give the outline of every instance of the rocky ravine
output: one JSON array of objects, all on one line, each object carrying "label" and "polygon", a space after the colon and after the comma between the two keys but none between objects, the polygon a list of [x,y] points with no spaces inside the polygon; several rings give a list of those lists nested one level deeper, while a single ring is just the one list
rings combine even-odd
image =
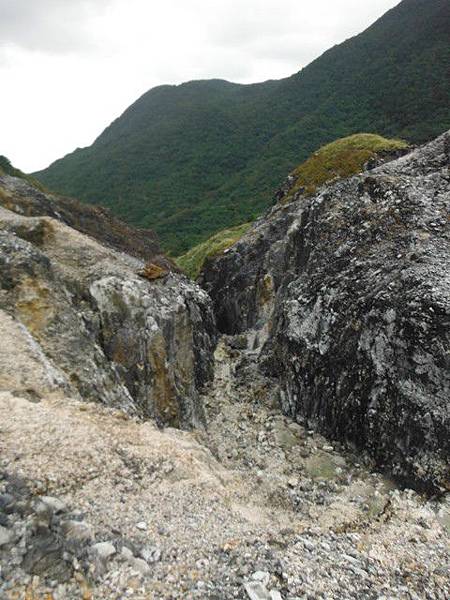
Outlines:
[{"label": "rocky ravine", "polygon": [[[445,227],[434,213],[445,206],[448,179],[442,157],[443,139],[416,153],[364,176],[336,184],[312,199],[300,199],[276,210],[208,271],[220,328],[237,335],[224,335],[218,345],[211,298],[195,284],[175,272],[142,237],[133,252],[119,223],[111,240],[102,212],[89,213],[88,226],[69,202],[64,218],[57,199],[10,178],[0,178],[0,419],[0,598],[10,600],[120,599],[291,600],[445,599],[450,596],[448,535],[450,507],[445,494],[426,497],[398,486],[375,469],[382,455],[394,470],[437,490],[444,486],[445,448],[437,422],[446,432],[444,390],[445,328]],[[406,244],[408,227],[396,229],[395,239],[386,226],[391,200],[405,221],[433,216],[433,234],[424,237],[419,227],[418,258],[409,257],[418,281],[417,298],[434,299],[429,312],[415,305],[416,317],[396,328],[402,305],[397,303],[395,318],[383,319],[391,297],[386,293],[367,313],[364,270],[357,278],[347,277],[350,267],[333,270],[333,235],[347,237],[338,247],[366,265],[374,282],[373,255],[378,253],[383,281],[393,243]],[[340,414],[346,377],[354,375],[362,409],[356,411],[350,395],[346,406],[349,431],[360,422],[359,449],[352,450],[331,438],[354,439],[347,431],[333,430],[327,441],[309,423],[330,432],[320,410],[311,418],[299,403],[298,387],[305,376],[312,399],[320,388],[324,415],[329,402],[322,361],[328,361],[328,384],[334,388],[336,413]],[[365,429],[366,382],[397,384],[414,335],[421,360],[426,347],[431,358],[411,375],[413,393],[407,398],[386,389],[381,414],[385,424],[378,443]],[[418,418],[420,441],[399,434],[391,420],[404,414],[406,420]],[[315,271],[323,278],[325,301],[316,302]],[[361,325],[349,329],[350,292]],[[367,361],[359,368],[365,351],[384,370],[372,372]],[[312,316],[305,318],[299,308],[312,293]],[[405,454],[385,454],[393,427],[391,446],[402,445]],[[395,203],[390,192],[402,180],[402,202]],[[421,282],[423,263],[427,266],[433,294]],[[363,331],[368,346],[349,347]],[[222,264],[223,285],[218,283],[217,264]],[[439,391],[432,403],[430,379]],[[379,192],[380,177],[392,187]],[[337,297],[348,303],[340,315]],[[423,401],[418,402],[419,374]],[[363,206],[370,217],[360,221]]]},{"label": "rocky ravine", "polygon": [[450,132],[401,158],[351,178],[330,184],[312,198],[297,194],[290,203],[273,207],[233,248],[207,265],[200,280],[213,299],[220,330],[233,335],[253,327],[257,330],[256,344],[265,344],[261,362],[266,371],[280,380],[283,411],[334,440],[346,441],[369,452],[379,466],[415,488],[442,491],[450,489],[449,463],[450,453],[450,241]]},{"label": "rocky ravine", "polygon": [[245,348],[251,337],[223,338],[216,351],[216,377],[203,398],[208,425],[207,431],[183,432],[173,429],[159,430],[151,423],[124,416],[122,412],[68,398],[45,398],[37,404],[7,392],[0,393],[1,463],[4,473],[0,482],[0,597],[5,599],[62,600],[70,599],[209,600],[299,600],[446,599],[450,595],[448,528],[450,524],[450,507],[444,500],[426,500],[410,490],[399,491],[391,481],[371,471],[363,456],[351,453],[279,414],[277,382],[255,374],[257,355]]}]

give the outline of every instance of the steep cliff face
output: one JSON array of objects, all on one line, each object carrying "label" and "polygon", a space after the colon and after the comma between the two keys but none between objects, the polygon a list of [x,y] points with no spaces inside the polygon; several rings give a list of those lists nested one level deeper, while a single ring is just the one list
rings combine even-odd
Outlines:
[{"label": "steep cliff face", "polygon": [[219,328],[231,334],[253,327],[267,340],[261,356],[264,368],[281,379],[283,411],[336,439],[347,440],[369,451],[381,466],[387,467],[393,474],[418,487],[449,488],[448,462],[450,454],[450,366],[448,352],[450,345],[450,258],[449,229],[450,198],[449,157],[450,137],[449,133],[401,158],[351,178],[325,187],[310,199],[297,194],[287,206],[276,206],[262,219],[228,253],[207,264],[201,282],[210,293],[217,311]]},{"label": "steep cliff face", "polygon": [[299,214],[297,202],[284,205],[278,205],[254,223],[250,230],[233,246],[217,257],[206,261],[198,281],[209,293],[213,302],[219,330],[227,334],[236,334],[253,327],[261,333],[267,329],[270,316],[273,310],[276,292],[287,276],[285,261],[287,253],[288,232],[289,228]]},{"label": "steep cliff face", "polygon": [[[142,261],[123,252],[118,252],[60,221],[75,219],[77,229],[87,231],[103,240],[103,232],[108,232],[108,219],[91,209],[77,213],[78,205],[60,203],[14,178],[0,178],[0,204],[9,208],[0,208],[0,326],[2,342],[0,349],[0,388],[36,400],[54,391],[124,409],[128,412],[176,426],[191,426],[202,421],[202,407],[197,392],[212,376],[215,327],[210,301],[206,293],[182,276],[155,266],[156,273],[163,276],[152,280],[142,276]],[[139,233],[127,243],[125,231],[118,232],[122,224],[118,224],[111,244],[123,249],[136,242],[135,253],[157,258],[159,250],[154,237],[146,247]],[[48,215],[52,216],[24,216],[16,213]]]}]

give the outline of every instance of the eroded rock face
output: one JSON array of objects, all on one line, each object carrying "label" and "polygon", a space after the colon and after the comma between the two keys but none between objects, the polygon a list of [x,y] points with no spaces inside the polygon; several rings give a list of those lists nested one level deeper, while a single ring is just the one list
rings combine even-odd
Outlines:
[{"label": "eroded rock face", "polygon": [[36,400],[52,392],[60,392],[120,408],[143,417],[153,417],[165,424],[187,427],[202,422],[202,408],[198,392],[212,376],[215,339],[215,325],[210,301],[206,293],[184,277],[170,272],[163,278],[150,281],[138,275],[144,264],[138,259],[106,247],[90,237],[50,217],[28,217],[0,208],[0,328],[2,343],[0,349],[0,388]]},{"label": "eroded rock face", "polygon": [[[450,427],[450,242],[450,194],[449,157],[450,137],[449,133],[401,158],[354,177],[323,188],[314,198],[299,196],[289,205],[274,208],[228,253],[207,266],[202,281],[215,303],[221,328],[234,334],[249,327],[257,327],[269,337],[262,354],[262,364],[271,374],[281,377],[283,410],[333,438],[347,440],[368,451],[383,466],[411,485],[432,489],[449,487]],[[269,307],[261,290],[271,288]]]},{"label": "eroded rock face", "polygon": [[108,210],[102,207],[83,204],[77,200],[53,194],[36,189],[23,179],[9,176],[0,176],[0,206],[23,216],[37,217],[42,216],[52,217],[71,227],[96,239],[102,244],[140,259],[155,262],[171,270],[178,270],[173,263],[163,255],[154,231],[133,228],[112,215]]}]

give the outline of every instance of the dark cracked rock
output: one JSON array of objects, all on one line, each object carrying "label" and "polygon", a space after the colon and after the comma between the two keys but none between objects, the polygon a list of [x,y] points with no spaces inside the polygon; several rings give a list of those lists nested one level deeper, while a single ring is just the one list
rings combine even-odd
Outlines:
[{"label": "dark cracked rock", "polygon": [[43,576],[61,582],[67,581],[72,576],[72,570],[66,560],[64,560],[64,552],[62,543],[53,532],[47,531],[36,535],[31,539],[22,563],[22,569],[27,573],[34,575]]},{"label": "dark cracked rock", "polygon": [[292,203],[272,208],[228,253],[207,264],[201,282],[213,299],[220,328],[227,333],[238,333],[252,327],[266,343],[261,361],[267,372],[281,379],[283,411],[334,439],[348,441],[370,452],[381,468],[385,468],[409,485],[433,491],[449,488],[450,424],[450,364],[448,352],[450,345],[450,221],[449,133],[401,158],[351,178],[326,186],[310,199],[297,195]]}]

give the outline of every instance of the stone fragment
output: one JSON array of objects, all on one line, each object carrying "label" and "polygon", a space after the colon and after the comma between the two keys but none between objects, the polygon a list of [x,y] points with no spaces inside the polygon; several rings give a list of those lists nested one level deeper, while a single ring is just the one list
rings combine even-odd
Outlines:
[{"label": "stone fragment", "polygon": [[266,587],[260,582],[256,581],[251,582],[244,583],[244,588],[250,600],[271,600],[270,594]]},{"label": "stone fragment", "polygon": [[266,587],[270,579],[270,573],[269,573],[265,571],[257,571],[252,574],[252,579],[261,583]]},{"label": "stone fragment", "polygon": [[134,570],[142,575],[145,575],[149,573],[151,569],[147,562],[144,559],[140,558],[134,558],[130,563],[132,567]]},{"label": "stone fragment", "polygon": [[94,557],[102,560],[106,560],[116,553],[116,549],[114,545],[110,542],[102,542],[94,544],[91,548],[91,551]]},{"label": "stone fragment", "polygon": [[134,557],[133,553],[128,547],[124,546],[123,546],[121,550],[121,555],[123,559],[127,561],[131,561]]},{"label": "stone fragment", "polygon": [[437,514],[438,520],[446,532],[450,535],[450,498],[448,498],[446,502],[440,508]]},{"label": "stone fragment", "polygon": [[140,551],[140,556],[148,563],[153,563],[157,562],[161,560],[161,551],[158,547],[154,546],[144,546]]},{"label": "stone fragment", "polygon": [[1,494],[0,497],[0,512],[4,512],[5,514],[9,514],[13,512],[14,508],[15,501],[14,497],[10,494]]},{"label": "stone fragment", "polygon": [[90,542],[93,537],[93,531],[91,526],[87,523],[82,521],[66,520],[61,523],[61,531],[65,537],[67,542],[70,547],[80,547]]},{"label": "stone fragment", "polygon": [[63,513],[67,511],[67,507],[66,503],[62,500],[58,498],[49,496],[42,496],[39,500],[55,514],[59,514]]},{"label": "stone fragment", "polygon": [[4,546],[10,543],[13,539],[13,535],[12,531],[11,531],[6,528],[2,526],[0,526],[0,547]]},{"label": "stone fragment", "polygon": [[168,275],[169,271],[165,268],[159,265],[152,263],[147,263],[144,268],[138,271],[138,275],[142,277],[151,281],[154,280],[166,277]]}]

